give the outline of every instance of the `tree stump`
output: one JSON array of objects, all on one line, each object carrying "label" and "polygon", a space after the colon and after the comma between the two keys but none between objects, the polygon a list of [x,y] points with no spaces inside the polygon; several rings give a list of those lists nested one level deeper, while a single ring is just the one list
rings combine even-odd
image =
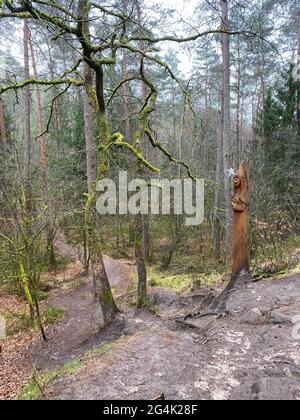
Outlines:
[{"label": "tree stump", "polygon": [[232,205],[234,213],[233,220],[233,255],[232,270],[231,287],[246,283],[251,281],[249,262],[249,214],[250,192],[250,165],[249,161],[242,161],[240,165],[237,173],[234,177],[234,188],[232,201]]}]

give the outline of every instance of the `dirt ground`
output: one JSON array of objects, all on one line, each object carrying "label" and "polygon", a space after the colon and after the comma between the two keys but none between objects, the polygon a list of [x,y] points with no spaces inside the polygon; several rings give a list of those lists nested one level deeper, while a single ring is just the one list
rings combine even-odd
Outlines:
[{"label": "dirt ground", "polygon": [[[123,399],[127,400],[144,399],[151,399],[163,392],[167,399],[228,400],[300,400],[300,342],[293,337],[293,326],[290,318],[299,315],[300,307],[300,276],[287,279],[275,282],[269,281],[251,285],[244,289],[232,293],[227,306],[228,315],[218,320],[214,320],[206,331],[200,329],[186,329],[175,325],[173,315],[179,311],[189,312],[192,305],[196,309],[202,298],[200,293],[194,297],[180,298],[176,299],[165,291],[156,291],[155,296],[160,312],[160,317],[141,312],[131,319],[127,317],[122,335],[107,354],[82,359],[82,367],[76,375],[56,380],[48,390],[47,397],[53,399]],[[255,318],[248,312],[254,309],[257,314],[261,311],[261,316]]]},{"label": "dirt ground", "polygon": [[251,284],[242,289],[234,291],[229,297],[226,315],[219,319],[213,316],[189,320],[193,328],[184,327],[176,322],[176,318],[195,312],[217,292],[210,289],[202,289],[181,297],[168,289],[155,289],[151,291],[157,314],[146,311],[136,312],[124,303],[126,291],[131,281],[132,266],[120,261],[113,260],[107,257],[105,261],[108,274],[119,304],[125,311],[112,327],[100,332],[101,314],[93,297],[91,279],[75,289],[55,292],[46,304],[64,309],[66,313],[65,319],[47,330],[49,342],[43,343],[35,337],[18,346],[17,355],[11,354],[11,339],[3,342],[0,361],[5,368],[0,370],[0,399],[11,399],[17,396],[16,390],[9,392],[9,383],[17,380],[15,375],[10,379],[9,371],[16,362],[25,372],[19,388],[29,380],[29,373],[33,366],[37,369],[54,369],[75,358],[81,358],[80,367],[75,374],[58,378],[45,389],[45,398],[62,400],[95,399],[129,400],[152,399],[163,392],[167,399],[226,400],[300,400],[300,328],[293,324],[294,317],[300,316],[300,275],[282,280],[271,280]]},{"label": "dirt ground", "polygon": [[[72,359],[83,355],[92,348],[108,341],[112,341],[122,333],[123,325],[116,324],[113,330],[99,334],[102,323],[102,316],[97,303],[94,299],[92,291],[92,278],[86,279],[83,284],[80,275],[82,268],[81,264],[76,260],[80,252],[70,245],[66,244],[64,238],[59,238],[56,244],[62,256],[74,258],[74,262],[61,272],[46,274],[47,282],[53,286],[53,276],[60,287],[51,292],[51,297],[41,306],[58,308],[65,310],[65,316],[63,320],[53,326],[48,326],[46,329],[48,340],[47,344],[41,341],[39,335],[30,331],[23,331],[0,342],[0,400],[16,398],[20,394],[23,387],[30,382],[33,370],[53,369],[66,363]],[[132,266],[123,261],[112,260],[109,256],[104,258],[106,267],[112,286],[116,291],[116,296],[121,297],[127,290],[131,282]],[[6,315],[15,313],[26,313],[27,309],[23,300],[7,293],[0,293],[0,315]]]},{"label": "dirt ground", "polygon": [[[0,400],[7,399],[11,399],[17,396],[21,389],[30,381],[32,369],[31,366],[24,362],[28,349],[34,341],[39,339],[35,335],[29,332],[19,332],[4,341],[0,340]],[[21,298],[4,293],[0,293],[0,316],[6,314],[12,313],[17,314],[22,313],[25,309],[24,303]],[[17,315],[12,322],[18,319]]]},{"label": "dirt ground", "polygon": [[[63,321],[55,325],[47,330],[48,343],[44,343],[39,340],[33,343],[28,352],[27,356],[36,369],[55,368],[67,362],[73,358],[84,355],[86,351],[95,346],[99,345],[99,331],[102,325],[102,316],[99,304],[95,300],[92,291],[92,279],[88,278],[85,285],[75,290],[59,292],[48,300],[48,306],[63,309],[66,315]],[[108,276],[112,287],[117,289],[117,295],[122,295],[128,288],[131,281],[130,277],[132,268],[126,263],[105,257],[104,260]],[[120,334],[118,325],[110,331],[101,333],[100,343],[108,340],[112,340]]]}]

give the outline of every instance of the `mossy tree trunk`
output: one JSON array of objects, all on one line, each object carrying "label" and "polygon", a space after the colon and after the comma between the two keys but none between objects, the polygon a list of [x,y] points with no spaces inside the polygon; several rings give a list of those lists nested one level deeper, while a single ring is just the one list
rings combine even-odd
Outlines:
[{"label": "mossy tree trunk", "polygon": [[[92,271],[95,295],[99,301],[102,310],[104,323],[105,326],[113,322],[116,316],[119,311],[115,302],[106,271],[101,246],[101,234],[100,230],[101,222],[99,214],[95,213],[96,225],[95,223],[96,233],[96,244],[91,244],[90,251]],[[109,158],[108,153],[105,149],[110,140],[110,134],[107,120],[105,103],[104,98],[104,77],[102,65],[96,73],[96,93],[97,115],[99,132],[98,147],[97,182],[108,175],[109,167]]]},{"label": "mossy tree trunk", "polygon": [[[83,48],[84,62],[95,72],[95,90],[88,90],[89,98],[93,99],[97,117],[98,131],[98,141],[96,145],[97,155],[96,181],[99,181],[108,175],[109,165],[109,157],[106,148],[110,141],[110,133],[108,125],[104,92],[104,78],[103,65],[93,58],[89,46],[90,37],[89,26],[89,2],[86,0],[79,0],[78,5],[78,34]],[[99,216],[96,211],[96,185],[94,185],[93,192],[89,195],[86,207],[86,218],[88,241],[92,272],[95,296],[98,300],[102,311],[104,324],[106,326],[112,323],[119,311],[115,302],[106,271],[103,258],[102,251],[100,225],[101,221]]]},{"label": "mossy tree trunk", "polygon": [[91,68],[85,63],[85,77],[84,100],[84,117],[85,129],[86,151],[87,173],[88,192],[91,194],[95,186],[96,176],[96,159],[95,155],[94,132],[94,127],[93,118],[94,108],[93,103],[92,92],[94,87],[93,76],[93,72]]},{"label": "mossy tree trunk", "polygon": [[[21,198],[20,200],[21,208],[17,211],[20,215],[20,219],[18,222],[19,232],[23,242],[21,252],[18,242],[11,241],[15,251],[15,255],[17,259],[18,267],[18,272],[23,291],[30,310],[31,319],[35,326],[40,330],[43,340],[47,342],[47,337],[44,329],[40,312],[38,296],[41,272],[42,272],[41,267],[37,263],[37,243],[40,242],[40,237],[41,233],[37,234],[36,233],[31,225],[34,224],[34,219],[29,218],[28,207],[26,200],[25,190],[22,188]],[[38,215],[36,219],[40,218]]]}]

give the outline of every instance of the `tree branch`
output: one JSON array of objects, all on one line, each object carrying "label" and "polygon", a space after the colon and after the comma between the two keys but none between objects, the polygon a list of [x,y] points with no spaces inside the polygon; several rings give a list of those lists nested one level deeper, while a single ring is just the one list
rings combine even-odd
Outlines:
[{"label": "tree branch", "polygon": [[28,19],[32,16],[30,14],[26,12],[10,13],[0,12],[0,19],[3,18],[15,18],[24,19]]},{"label": "tree branch", "polygon": [[137,75],[132,75],[134,76],[130,76],[122,80],[114,89],[107,103],[107,106],[109,106],[114,97],[118,91],[124,84],[134,80],[141,80],[141,77]]},{"label": "tree branch", "polygon": [[55,1],[51,0],[47,1],[40,0],[36,0],[35,3],[42,4],[40,5],[50,6],[55,8],[60,11],[64,13],[75,21],[76,20],[76,16],[69,10],[64,7],[60,4]]},{"label": "tree branch", "polygon": [[124,137],[121,133],[117,133],[112,136],[113,141],[107,146],[105,150],[107,150],[113,146],[122,147],[126,148],[133,153],[142,164],[153,172],[158,173],[160,173],[160,169],[159,169],[155,167],[149,162],[145,159],[143,155],[133,146],[129,143],[125,141],[124,142]]},{"label": "tree branch", "polygon": [[187,171],[188,175],[192,180],[196,180],[196,178],[192,173],[190,167],[187,163],[182,160],[178,160],[178,159],[173,157],[171,153],[158,141],[154,138],[153,132],[150,128],[146,128],[145,132],[149,139],[151,144],[154,148],[158,148],[169,160],[170,162],[184,167]]},{"label": "tree branch", "polygon": [[4,5],[14,14],[24,13],[28,13],[32,19],[43,20],[48,22],[70,34],[77,35],[76,28],[68,25],[61,19],[59,17],[48,14],[32,6],[32,4],[30,1],[26,0],[23,1],[24,6],[17,8],[13,6],[10,0],[4,0]]},{"label": "tree branch", "polygon": [[43,136],[49,132],[50,126],[52,119],[54,111],[54,106],[57,99],[58,99],[67,92],[71,85],[69,83],[66,88],[61,92],[60,92],[54,97],[53,97],[51,101],[50,112],[47,124],[46,129],[36,137],[36,140]]},{"label": "tree branch", "polygon": [[48,80],[44,80],[30,79],[19,83],[15,83],[11,85],[0,87],[0,96],[7,91],[21,89],[29,85],[38,85],[47,86],[62,85],[64,84],[78,86],[83,86],[84,82],[76,79],[69,78],[69,79]]},{"label": "tree branch", "polygon": [[168,36],[155,38],[146,36],[140,37],[139,36],[135,37],[129,37],[127,41],[140,41],[149,42],[150,44],[154,44],[162,42],[168,42],[185,43],[195,41],[202,37],[215,34],[226,34],[231,36],[238,35],[244,35],[250,37],[259,37],[269,44],[270,42],[268,41],[260,35],[251,31],[231,31],[225,28],[220,28],[213,30],[209,30],[186,37],[181,38],[173,36]]}]

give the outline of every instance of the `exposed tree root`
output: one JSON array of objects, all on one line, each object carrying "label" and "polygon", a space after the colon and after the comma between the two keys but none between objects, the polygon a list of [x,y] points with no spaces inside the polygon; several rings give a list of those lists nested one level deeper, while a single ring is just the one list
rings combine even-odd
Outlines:
[{"label": "exposed tree root", "polygon": [[183,319],[177,319],[176,323],[186,327],[198,329],[196,325],[186,322],[188,320],[203,318],[209,316],[215,316],[217,320],[227,314],[226,305],[230,294],[243,287],[252,281],[251,275],[247,273],[237,277],[233,277],[228,285],[220,294],[213,298],[212,302],[208,304],[205,308],[195,313],[191,313],[186,315]]}]

